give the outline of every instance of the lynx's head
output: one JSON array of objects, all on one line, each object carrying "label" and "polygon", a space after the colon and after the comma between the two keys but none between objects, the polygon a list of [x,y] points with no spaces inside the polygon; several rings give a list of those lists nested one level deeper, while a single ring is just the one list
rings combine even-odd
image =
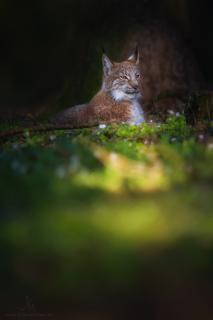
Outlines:
[{"label": "lynx's head", "polygon": [[139,53],[137,48],[134,53],[125,61],[119,63],[115,62],[111,62],[109,58],[104,54],[102,58],[103,66],[103,80],[102,89],[111,95],[115,101],[127,100],[128,101],[137,100],[141,97],[140,90],[140,84],[141,78],[139,64]]}]

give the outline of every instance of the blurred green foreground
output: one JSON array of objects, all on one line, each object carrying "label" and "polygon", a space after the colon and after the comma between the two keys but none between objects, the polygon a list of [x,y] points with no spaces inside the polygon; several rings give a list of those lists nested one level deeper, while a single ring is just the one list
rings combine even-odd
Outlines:
[{"label": "blurred green foreground", "polygon": [[101,315],[90,318],[102,319],[135,319],[130,316],[139,312],[146,319],[211,319],[212,306],[213,262],[213,141],[210,133],[207,140],[203,133],[196,133],[186,125],[184,116],[178,115],[169,118],[165,124],[146,124],[139,126],[115,125],[99,128],[31,135],[26,131],[23,137],[17,137],[2,145],[0,155],[0,206],[1,222],[0,226],[1,272],[1,311],[12,312],[25,303],[25,297],[30,296],[41,310],[56,314],[62,312],[72,315],[72,319],[88,319],[73,314],[78,310],[87,313],[99,310]]}]

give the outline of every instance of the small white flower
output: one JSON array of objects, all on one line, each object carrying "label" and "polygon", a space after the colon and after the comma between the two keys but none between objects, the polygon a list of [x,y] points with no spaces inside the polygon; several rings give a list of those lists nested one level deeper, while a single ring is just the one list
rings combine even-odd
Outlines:
[{"label": "small white flower", "polygon": [[174,115],[176,113],[172,110],[168,110],[168,113],[172,115]]},{"label": "small white flower", "polygon": [[153,120],[151,118],[150,123],[153,123]]},{"label": "small white flower", "polygon": [[49,138],[50,141],[54,141],[56,139],[56,135],[50,135]]},{"label": "small white flower", "polygon": [[180,115],[180,113],[178,112],[176,112],[176,117],[179,117]]},{"label": "small white flower", "polygon": [[208,149],[213,150],[213,143],[209,143],[208,145]]},{"label": "small white flower", "polygon": [[171,137],[171,142],[174,142],[178,139],[174,137],[172,139]]},{"label": "small white flower", "polygon": [[202,134],[201,134],[198,136],[200,140],[203,140],[204,139],[204,135]]},{"label": "small white flower", "polygon": [[101,124],[100,123],[99,128],[102,129],[106,128],[106,124]]}]

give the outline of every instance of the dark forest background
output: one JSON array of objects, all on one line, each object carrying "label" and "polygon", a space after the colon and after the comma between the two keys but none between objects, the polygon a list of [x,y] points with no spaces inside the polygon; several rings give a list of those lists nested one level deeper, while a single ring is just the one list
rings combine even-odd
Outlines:
[{"label": "dark forest background", "polygon": [[[11,0],[0,0],[0,204],[0,319],[97,320],[126,319],[213,320],[212,292],[213,282],[213,126],[213,49],[212,34],[213,26],[211,1],[198,0]],[[101,121],[98,127],[73,130],[58,130],[48,122],[55,113],[68,107],[88,101],[101,86],[102,68],[101,63],[102,47],[111,59],[115,61],[126,58],[139,38],[141,51],[142,89],[150,90],[151,98],[146,105],[143,91],[143,109],[151,112],[139,126],[120,124],[105,125]],[[189,89],[189,82],[196,79],[191,70],[198,70],[198,85],[179,95],[159,95],[165,87],[179,89],[182,83]]]},{"label": "dark forest background", "polygon": [[178,29],[184,39],[192,49],[208,87],[211,87],[213,79],[213,51],[212,36],[213,24],[211,6],[211,1],[194,0],[110,0],[106,1],[94,0],[39,0],[35,1],[23,0],[16,1],[12,0],[0,0],[1,43],[0,64],[0,98],[1,114],[20,111],[40,111],[50,108],[63,108],[89,99],[97,90],[100,83],[101,72],[97,71],[101,63],[101,51],[103,46],[107,53],[118,59],[122,45],[122,37],[124,33],[131,25],[142,25],[148,20],[159,19]]}]

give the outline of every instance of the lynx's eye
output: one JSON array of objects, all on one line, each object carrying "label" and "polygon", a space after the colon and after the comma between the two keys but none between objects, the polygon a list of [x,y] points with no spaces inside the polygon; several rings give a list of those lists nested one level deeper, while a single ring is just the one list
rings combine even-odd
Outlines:
[{"label": "lynx's eye", "polygon": [[136,73],[135,75],[136,79],[139,79],[140,78],[140,74]]},{"label": "lynx's eye", "polygon": [[128,77],[124,75],[122,75],[121,74],[120,79],[127,80],[128,80]]}]

